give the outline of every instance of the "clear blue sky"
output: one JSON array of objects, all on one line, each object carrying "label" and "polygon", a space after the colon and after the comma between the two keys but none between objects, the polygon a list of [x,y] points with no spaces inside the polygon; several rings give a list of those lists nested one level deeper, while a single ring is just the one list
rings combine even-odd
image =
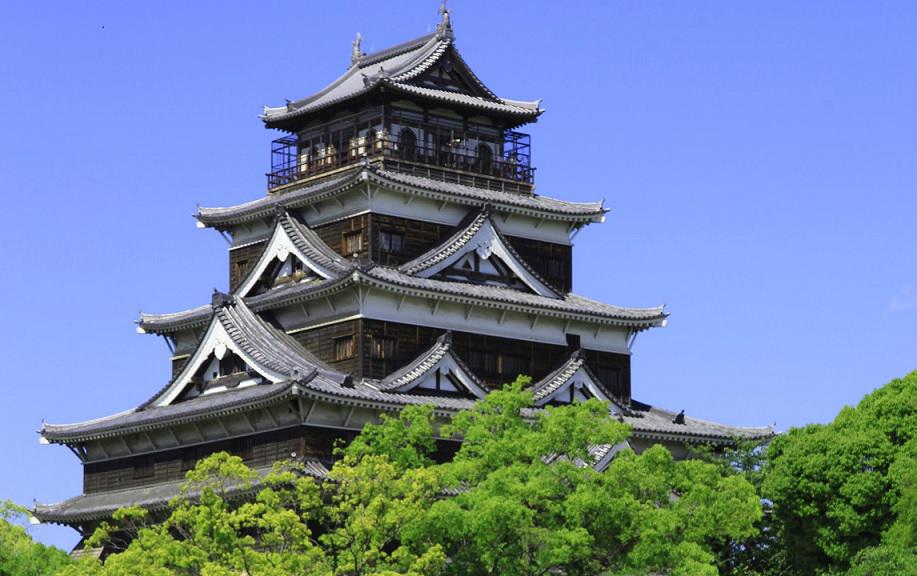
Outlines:
[{"label": "clear blue sky", "polygon": [[[605,199],[612,211],[605,225],[589,227],[575,238],[575,291],[620,305],[669,305],[670,326],[639,335],[633,360],[634,396],[697,416],[740,424],[791,426],[830,421],[839,409],[890,379],[917,367],[917,4],[910,2],[560,2],[456,0],[452,3],[458,46],[489,87],[509,98],[543,98],[547,113],[531,128],[538,193],[573,200]],[[40,421],[75,422],[131,408],[160,387],[169,377],[168,351],[162,340],[133,333],[138,311],[173,311],[207,302],[213,287],[227,288],[226,242],[215,232],[194,227],[195,205],[228,205],[263,195],[271,135],[256,117],[262,106],[307,95],[333,79],[347,66],[353,34],[363,32],[365,49],[374,50],[426,33],[437,20],[438,0],[406,2],[67,2],[6,4],[0,27],[0,186],[3,200],[0,354],[6,376],[0,426],[4,447],[0,495],[23,503],[56,501],[81,492],[79,461],[64,448],[37,445]],[[67,547],[76,541],[68,529],[38,527],[38,538]]]}]

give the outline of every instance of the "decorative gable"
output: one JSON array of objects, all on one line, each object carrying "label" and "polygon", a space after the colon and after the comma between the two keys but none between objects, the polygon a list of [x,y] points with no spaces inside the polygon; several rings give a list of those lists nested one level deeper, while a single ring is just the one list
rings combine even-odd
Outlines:
[{"label": "decorative gable", "polygon": [[[598,380],[586,366],[584,356],[581,351],[576,351],[563,365],[533,386],[534,404],[539,407],[552,404],[569,404],[594,398],[604,401],[611,401],[602,388]],[[612,410],[615,415],[619,413],[618,407],[612,402]]]},{"label": "decorative gable", "polygon": [[482,399],[487,393],[478,379],[453,352],[452,347],[451,333],[447,332],[438,338],[432,347],[408,364],[377,383],[379,389],[387,392],[418,393],[437,395],[462,395]]},{"label": "decorative gable", "polygon": [[337,277],[338,272],[346,265],[338,255],[331,252],[316,236],[311,230],[295,221],[286,212],[281,212],[278,216],[272,236],[258,260],[233,293],[238,296],[251,296],[283,285],[307,282],[314,282]]},{"label": "decorative gable", "polygon": [[213,313],[209,324],[196,349],[169,385],[143,406],[164,406],[195,397],[260,384],[270,384],[292,380],[307,382],[319,374],[338,379],[344,375],[331,372],[286,334],[272,327],[250,310],[241,299],[215,292],[212,303]]},{"label": "decorative gable", "polygon": [[415,78],[411,79],[409,83],[424,87],[461,93],[492,100],[497,100],[492,92],[485,87],[456,53],[452,45],[442,53],[438,60],[421,74]]},{"label": "decorative gable", "polygon": [[489,209],[485,207],[470,223],[441,245],[400,267],[399,271],[419,277],[461,281],[479,284],[497,285],[530,291],[542,296],[557,298],[562,297],[522,259],[497,228],[489,214]]}]

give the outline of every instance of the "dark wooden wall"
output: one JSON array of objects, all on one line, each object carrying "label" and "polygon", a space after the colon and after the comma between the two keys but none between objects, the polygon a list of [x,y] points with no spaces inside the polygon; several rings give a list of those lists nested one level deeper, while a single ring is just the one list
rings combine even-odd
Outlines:
[{"label": "dark wooden wall", "polygon": [[249,270],[255,265],[266,245],[267,239],[253,244],[229,251],[229,292],[233,291],[241,282]]},{"label": "dark wooden wall", "polygon": [[368,262],[371,248],[370,219],[370,214],[363,214],[316,227],[314,229],[319,236],[331,249],[349,259],[353,254],[344,254],[344,235],[351,232],[361,231],[363,249],[359,254],[360,261]]},{"label": "dark wooden wall", "polygon": [[[356,378],[362,378],[361,347],[361,339],[356,336],[360,333],[360,320],[350,320],[292,334],[292,336],[309,351],[338,371],[352,374]],[[335,358],[335,343],[337,338],[354,337],[354,354],[349,358],[339,360]]]},{"label": "dark wooden wall", "polygon": [[276,461],[287,459],[294,452],[299,456],[306,456],[331,461],[334,440],[339,437],[352,438],[353,434],[325,429],[297,427],[193,447],[167,451],[150,455],[122,459],[108,462],[89,464],[84,465],[84,493],[107,491],[147,485],[184,478],[185,473],[200,459],[217,451],[226,451],[242,457],[246,465],[253,467],[267,466]]},{"label": "dark wooden wall", "polygon": [[[356,379],[365,378],[381,379],[414,359],[421,353],[430,347],[443,330],[430,327],[368,319],[357,319],[317,328],[295,334],[295,338],[320,359],[341,371],[351,373]],[[463,332],[453,332],[453,342],[456,352],[482,380],[491,386],[499,386],[513,380],[520,373],[531,376],[535,380],[541,379],[567,360],[572,351],[570,347]],[[628,355],[590,350],[586,352],[588,365],[604,383],[609,393],[617,398],[630,399],[630,359]],[[355,335],[354,357],[343,360],[334,360],[334,342],[337,338]],[[394,355],[389,358],[377,358],[373,356],[373,338],[394,338]],[[510,364],[512,368],[504,368],[501,364]],[[496,360],[496,356],[503,356],[500,362]]]},{"label": "dark wooden wall", "polygon": [[[456,228],[439,224],[378,214],[363,214],[316,227],[315,231],[323,241],[337,253],[349,258],[352,254],[344,254],[343,238],[348,232],[361,231],[363,249],[359,255],[360,261],[365,263],[371,261],[384,266],[398,266],[439,245],[455,232]],[[541,276],[555,287],[565,292],[572,290],[572,246],[563,245],[516,237],[507,237],[513,247]],[[234,290],[244,278],[246,272],[255,264],[267,243],[264,241],[230,251],[229,273],[230,277],[230,291]],[[392,231],[403,234],[403,248],[399,254],[382,252],[379,236],[384,231]]]}]

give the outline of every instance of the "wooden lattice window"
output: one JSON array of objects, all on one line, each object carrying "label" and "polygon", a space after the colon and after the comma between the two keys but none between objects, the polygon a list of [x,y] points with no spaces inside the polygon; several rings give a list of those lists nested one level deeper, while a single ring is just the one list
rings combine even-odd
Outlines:
[{"label": "wooden lattice window", "polygon": [[345,337],[334,339],[334,356],[335,360],[342,360],[351,358],[355,356],[355,340],[353,336],[347,336]]},{"label": "wooden lattice window", "polygon": [[363,239],[362,230],[356,230],[344,234],[343,239],[344,254],[348,256],[362,252],[363,248]]},{"label": "wooden lattice window", "polygon": [[372,338],[371,351],[372,357],[378,359],[393,359],[395,355],[396,345],[396,339],[392,337],[378,336],[373,336]]}]

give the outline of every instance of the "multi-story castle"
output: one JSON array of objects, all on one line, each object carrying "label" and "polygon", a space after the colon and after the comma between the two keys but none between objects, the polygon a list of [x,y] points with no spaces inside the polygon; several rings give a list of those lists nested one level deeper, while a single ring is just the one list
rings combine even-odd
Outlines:
[{"label": "multi-story castle", "polygon": [[[448,11],[433,33],[374,54],[362,54],[358,35],[347,72],[318,93],[263,112],[264,126],[285,133],[273,143],[267,195],[236,207],[199,209],[198,224],[230,236],[228,293],[214,293],[209,304],[181,312],[140,316],[138,331],[163,336],[171,348],[172,379],[140,406],[118,414],[76,424],[42,426],[41,442],[67,445],[83,464],[84,493],[61,503],[34,507],[37,519],[71,526],[85,534],[119,507],[138,504],[161,511],[178,491],[185,472],[208,453],[227,449],[258,470],[293,455],[317,478],[328,472],[335,440],[352,438],[367,423],[412,404],[430,404],[443,420],[522,373],[533,377],[535,406],[567,403],[594,397],[609,401],[610,415],[633,426],[630,446],[637,451],[661,442],[679,456],[690,443],[728,444],[736,437],[764,437],[771,429],[736,428],[665,411],[633,400],[630,373],[631,346],[637,332],[665,325],[667,315],[662,308],[626,308],[598,302],[572,292],[572,234],[588,224],[604,221],[602,203],[574,203],[535,194],[529,136],[517,130],[542,114],[539,102],[499,98],[475,75],[456,48]],[[594,466],[601,470],[617,450],[597,445]],[[457,442],[440,440],[438,457],[449,458]]]}]

